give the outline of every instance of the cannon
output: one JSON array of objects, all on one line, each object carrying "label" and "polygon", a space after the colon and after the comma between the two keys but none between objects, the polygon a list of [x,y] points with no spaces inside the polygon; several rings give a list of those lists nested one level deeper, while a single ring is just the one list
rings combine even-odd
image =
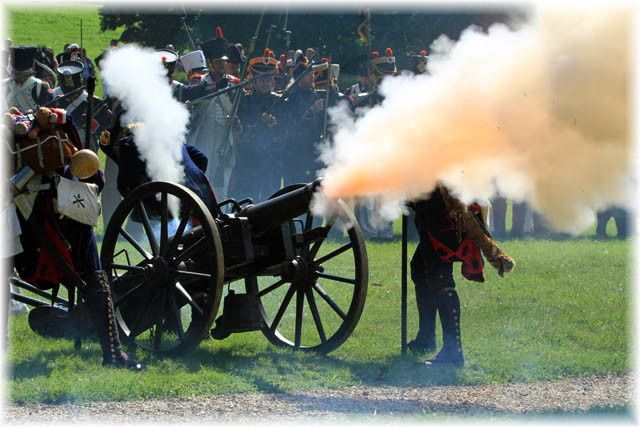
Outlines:
[{"label": "cannon", "polygon": [[[301,350],[327,353],[339,347],[353,332],[364,308],[368,279],[368,262],[364,240],[359,226],[343,200],[335,201],[331,215],[317,216],[310,211],[310,204],[314,194],[321,189],[321,180],[284,187],[266,201],[254,204],[250,199],[241,200],[229,199],[210,208],[189,188],[173,183],[156,181],[141,185],[128,194],[115,210],[106,228],[100,254],[102,265],[110,280],[116,317],[122,338],[159,355],[182,355],[194,350],[204,338],[224,339],[233,333],[260,331],[274,345]],[[222,302],[226,285],[229,289]],[[222,305],[222,316],[217,316]]]}]

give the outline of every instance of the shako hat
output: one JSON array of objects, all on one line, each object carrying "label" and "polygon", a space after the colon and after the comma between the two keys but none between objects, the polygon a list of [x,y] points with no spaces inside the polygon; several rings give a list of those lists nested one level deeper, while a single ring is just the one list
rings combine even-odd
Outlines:
[{"label": "shako hat", "polygon": [[166,69],[167,71],[167,75],[169,76],[173,73],[176,64],[179,57],[175,51],[168,49],[157,49],[155,52],[158,57]]},{"label": "shako hat", "polygon": [[62,63],[57,67],[58,80],[61,89],[64,94],[79,88],[83,84],[82,73],[84,69],[84,66],[82,62],[74,60],[70,60]]},{"label": "shako hat", "polygon": [[31,71],[34,66],[34,61],[37,48],[35,46],[25,45],[18,45],[14,46],[10,46],[10,56],[11,66],[14,71],[23,72]]},{"label": "shako hat", "polygon": [[292,78],[296,78],[302,74],[310,65],[306,57],[303,55],[301,50],[297,50],[295,54],[291,72]]},{"label": "shako hat", "polygon": [[229,44],[227,47],[226,51],[226,55],[228,58],[227,62],[230,63],[234,64],[238,64],[242,63],[243,57],[242,58],[242,53],[238,46],[235,44]]},{"label": "shako hat", "polygon": [[223,35],[222,28],[218,25],[215,30],[216,36],[214,39],[210,39],[206,41],[201,44],[201,48],[206,59],[211,60],[218,59],[222,59],[226,60],[229,58],[226,56],[227,48],[227,41]]},{"label": "shako hat", "polygon": [[397,73],[396,62],[395,57],[391,48],[387,48],[385,52],[385,56],[374,55],[379,52],[372,52],[372,57],[371,63],[375,76],[380,77],[382,76],[393,75]]},{"label": "shako hat", "polygon": [[188,74],[195,71],[199,71],[206,68],[206,63],[204,55],[202,50],[197,50],[188,53],[180,57],[180,61],[183,67]]},{"label": "shako hat", "polygon": [[273,52],[268,48],[264,50],[263,56],[256,57],[249,60],[249,71],[253,74],[262,74],[268,72],[276,71],[278,67],[278,62],[273,55]]},{"label": "shako hat", "polygon": [[422,74],[426,72],[428,59],[428,54],[426,50],[421,50],[418,55],[411,55],[411,71],[417,74]]}]

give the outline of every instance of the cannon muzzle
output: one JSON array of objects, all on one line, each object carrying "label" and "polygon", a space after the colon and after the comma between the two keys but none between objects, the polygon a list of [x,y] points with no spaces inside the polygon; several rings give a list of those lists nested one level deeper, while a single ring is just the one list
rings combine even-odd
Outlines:
[{"label": "cannon muzzle", "polygon": [[241,211],[240,216],[246,216],[254,232],[260,233],[299,216],[307,212],[313,196],[321,184],[321,180],[318,179],[305,186],[278,196],[261,203],[254,205],[250,205]]}]

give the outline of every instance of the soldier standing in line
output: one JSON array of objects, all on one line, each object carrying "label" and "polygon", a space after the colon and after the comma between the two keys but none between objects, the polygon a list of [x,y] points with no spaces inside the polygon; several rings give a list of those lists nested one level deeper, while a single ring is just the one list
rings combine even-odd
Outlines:
[{"label": "soldier standing in line", "polygon": [[[256,202],[265,200],[280,189],[282,173],[282,142],[277,110],[271,108],[278,103],[279,97],[273,92],[275,83],[274,76],[257,78],[253,84],[254,89],[250,94],[245,95],[239,106],[238,116],[243,124],[243,131],[238,141],[238,161],[234,170],[234,184],[230,192],[234,197],[239,198],[251,197]],[[267,73],[276,74],[279,62],[271,55],[270,49],[266,49],[263,55],[249,60],[248,68],[250,75],[255,76]]]},{"label": "soldier standing in line", "polygon": [[41,80],[33,77],[34,66],[34,62],[36,51],[36,47],[32,46],[11,46],[9,50],[10,63],[13,75],[3,81],[5,88],[6,103],[8,107],[17,107],[20,111],[24,113],[29,110],[33,110],[39,105],[44,105],[53,99],[49,85]]},{"label": "soldier standing in line", "polygon": [[283,159],[284,167],[283,176],[285,185],[310,182],[316,178],[316,173],[320,166],[317,156],[316,143],[321,140],[324,114],[324,101],[314,88],[314,75],[312,71],[305,72],[311,65],[301,52],[296,54],[296,61],[292,69],[292,78],[295,79],[305,73],[291,91],[284,107],[285,122],[288,126],[284,147]]},{"label": "soldier standing in line", "polygon": [[[208,159],[207,177],[214,187],[219,200],[226,200],[230,177],[236,161],[235,146],[236,137],[241,131],[240,121],[235,117],[230,117],[233,109],[232,100],[232,94],[227,93],[202,102],[192,110],[192,126],[187,139],[188,143],[203,152]],[[227,75],[225,68],[226,60],[227,42],[220,27],[216,27],[216,37],[202,43],[201,47],[207,62],[209,72],[200,83],[200,88],[214,88],[218,90],[239,82],[237,77]]]},{"label": "soldier standing in line", "polygon": [[[352,104],[355,108],[362,107],[372,107],[379,103],[384,99],[376,89],[384,78],[397,75],[397,70],[395,57],[391,48],[387,48],[384,56],[380,56],[377,51],[372,52],[372,57],[370,69],[371,70],[370,79],[372,83],[371,91],[366,94],[360,94]],[[371,200],[366,203],[360,203],[356,206],[355,213],[357,219],[360,225],[365,238],[377,241],[389,241],[393,239],[393,223],[382,218],[379,213],[380,207],[380,202]]]}]

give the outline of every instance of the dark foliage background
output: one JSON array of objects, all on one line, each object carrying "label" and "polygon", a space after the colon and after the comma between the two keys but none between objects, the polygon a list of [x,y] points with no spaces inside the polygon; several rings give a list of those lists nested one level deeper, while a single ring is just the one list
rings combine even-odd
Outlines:
[{"label": "dark foliage background", "polygon": [[[175,6],[168,5],[153,9],[118,9],[113,6],[105,6],[100,9],[101,27],[103,31],[125,28],[121,37],[122,42],[136,42],[159,49],[170,43],[183,53],[192,49],[187,28],[195,45],[214,37],[215,26],[219,25],[223,27],[225,38],[230,42],[242,42],[246,53],[259,21],[261,8],[252,13],[247,10],[235,12],[225,9],[217,11],[210,6],[203,8],[184,7],[179,4]],[[319,48],[321,57],[330,57],[333,62],[342,64],[342,69],[347,72],[354,68],[358,55],[366,54],[369,46],[358,39],[356,28],[362,21],[361,9],[345,6],[334,12],[319,10],[308,11],[267,8],[256,41],[253,55],[258,56],[264,49],[268,39],[270,48],[278,55],[285,50],[285,28],[291,31],[291,49]],[[441,10],[429,9],[412,11],[406,8],[392,9],[370,9],[370,48],[384,53],[385,48],[392,47],[401,69],[405,58],[427,48],[439,35],[445,34],[454,39],[458,38],[461,32],[470,25],[478,25],[485,29],[495,22],[510,22],[523,15],[523,11],[504,7],[487,10]]]}]

